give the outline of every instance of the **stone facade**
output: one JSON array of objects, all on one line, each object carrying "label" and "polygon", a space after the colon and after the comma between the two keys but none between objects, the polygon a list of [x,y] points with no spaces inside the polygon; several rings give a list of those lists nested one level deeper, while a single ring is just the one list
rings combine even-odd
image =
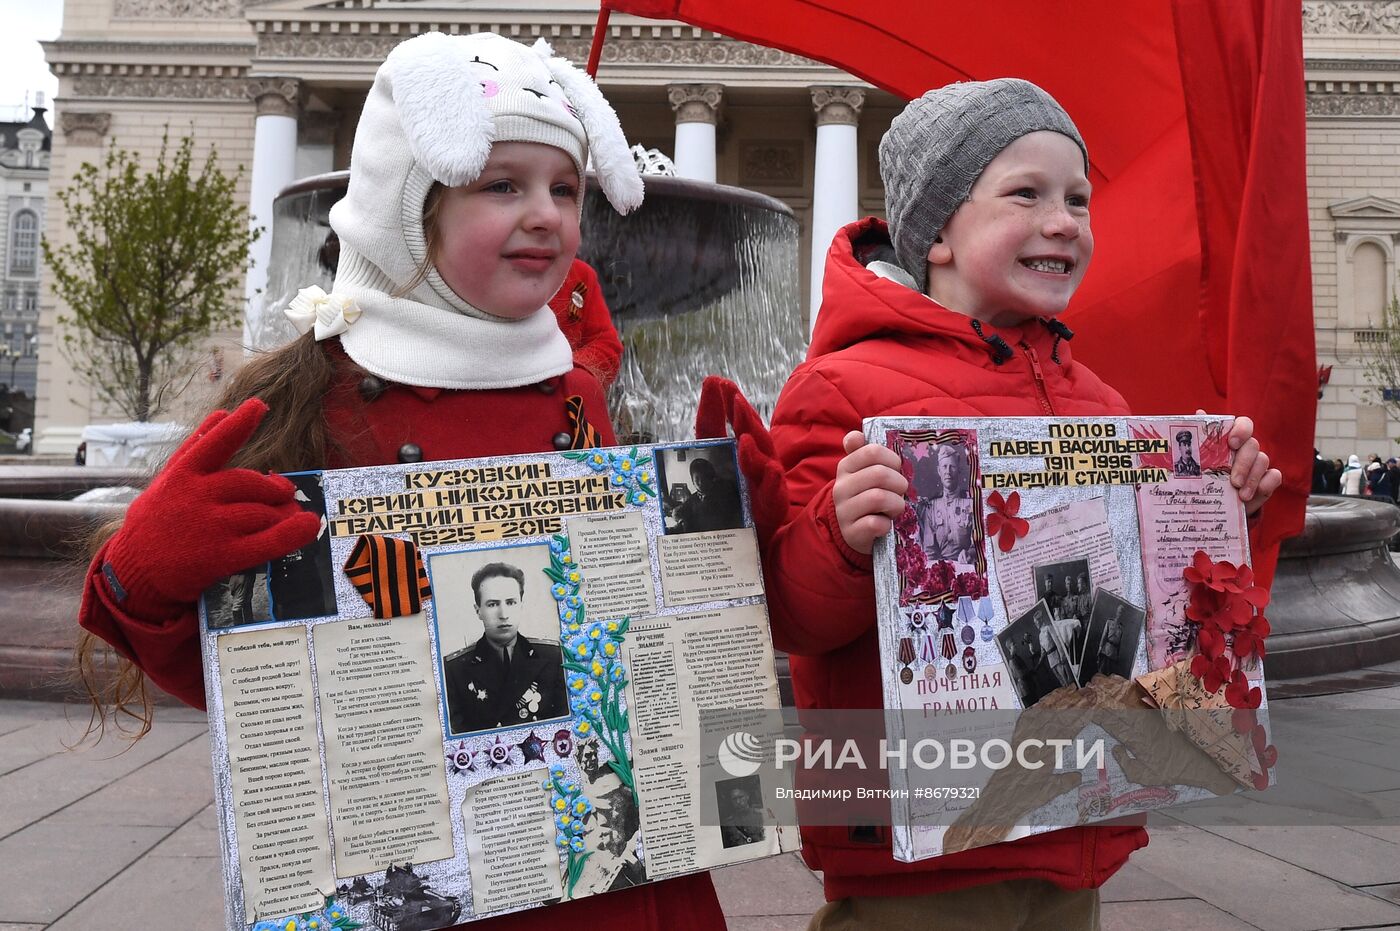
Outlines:
[{"label": "stone facade", "polygon": [[44,224],[53,134],[46,120],[41,94],[38,103],[22,121],[0,122],[0,387],[0,428],[14,434],[33,425],[39,345],[39,298],[43,267],[40,239]]},{"label": "stone facade", "polygon": [[1318,405],[1317,446],[1326,457],[1344,458],[1352,453],[1390,455],[1399,453],[1400,424],[1388,415],[1378,388],[1366,382],[1363,359],[1366,348],[1375,342],[1383,308],[1396,293],[1397,257],[1400,253],[1400,1],[1305,0],[1304,37],[1307,102],[1307,156],[1315,325],[1319,365],[1332,367]]},{"label": "stone facade", "polygon": [[[259,112],[297,117],[296,175],[345,167],[363,95],[379,62],[396,42],[425,30],[465,33],[490,29],[525,42],[543,36],[561,54],[580,62],[587,57],[597,11],[596,0],[557,0],[549,4],[447,0],[386,7],[336,0],[66,0],[63,33],[46,47],[61,84],[52,182],[64,186],[82,161],[95,159],[108,141],[151,153],[167,123],[172,134],[193,132],[200,147],[215,145],[226,166],[243,166],[245,191],[252,172],[254,125]],[[1334,368],[1319,408],[1318,444],[1330,455],[1387,449],[1399,432],[1363,387],[1358,350],[1373,327],[1376,300],[1394,293],[1400,230],[1400,0],[1303,0],[1307,89],[1309,194],[1319,362]],[[896,99],[832,68],[791,53],[739,43],[698,28],[613,15],[599,77],[631,140],[674,156],[679,117],[714,119],[715,179],[772,195],[791,205],[803,229],[801,256],[804,314],[808,304],[814,172],[819,115],[857,119],[857,202],[861,213],[880,213],[884,201],[874,157],[879,138],[900,106]],[[82,424],[107,417],[71,379],[62,360],[51,353],[40,365],[40,450],[69,451]],[[59,310],[51,293],[43,293],[41,336],[50,345]],[[714,88],[713,99],[673,100],[675,85]],[[51,238],[64,236],[63,218],[50,206],[45,226]],[[835,104],[814,110],[813,88],[828,88]]]}]

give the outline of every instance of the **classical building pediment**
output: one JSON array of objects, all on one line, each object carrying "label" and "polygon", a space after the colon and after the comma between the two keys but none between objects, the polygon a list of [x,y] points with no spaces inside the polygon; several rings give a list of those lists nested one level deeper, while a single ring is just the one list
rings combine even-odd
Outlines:
[{"label": "classical building pediment", "polygon": [[1384,226],[1400,225],[1400,203],[1373,195],[1335,203],[1328,207],[1330,215],[1342,225],[1354,226],[1358,224],[1349,221],[1380,220]]}]

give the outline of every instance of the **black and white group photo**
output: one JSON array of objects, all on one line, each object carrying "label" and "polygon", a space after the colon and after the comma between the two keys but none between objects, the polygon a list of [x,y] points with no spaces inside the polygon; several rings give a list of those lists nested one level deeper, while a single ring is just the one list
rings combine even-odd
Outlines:
[{"label": "black and white group photo", "polygon": [[1012,683],[1024,707],[1029,708],[1049,693],[1076,681],[1069,659],[1068,649],[1057,633],[1055,621],[1043,598],[995,636],[1006,662]]},{"label": "black and white group photo", "polygon": [[1068,656],[1072,669],[1077,672],[1079,657],[1083,652],[1092,597],[1091,575],[1088,558],[1079,558],[1033,567],[1036,596],[1043,600],[1054,619],[1057,634],[1068,650]]},{"label": "black and white group photo", "polygon": [[432,585],[449,734],[457,735],[563,717],[569,712],[562,657],[558,611],[543,570],[549,563],[549,546],[538,544],[430,555],[427,568]]}]

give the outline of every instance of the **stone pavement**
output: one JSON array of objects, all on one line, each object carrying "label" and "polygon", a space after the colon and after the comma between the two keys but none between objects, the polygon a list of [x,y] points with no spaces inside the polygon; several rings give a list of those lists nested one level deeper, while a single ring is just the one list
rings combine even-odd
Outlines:
[{"label": "stone pavement", "polygon": [[[186,708],[160,708],[153,732],[129,748],[111,737],[77,747],[87,715],[75,704],[0,700],[0,931],[166,928],[219,929],[222,909],[206,721],[202,714]],[[1105,931],[1147,928],[1177,931],[1295,931],[1400,927],[1400,827],[1395,822],[1338,828],[1327,816],[1289,827],[1187,824],[1189,816],[1153,817],[1152,842],[1103,888]],[[792,855],[713,873],[732,931],[799,931],[822,901],[820,882]],[[1400,730],[1382,712],[1360,720],[1354,733],[1319,732],[1299,754],[1314,752],[1328,765],[1343,765],[1362,795],[1400,803]],[[1281,695],[1322,689],[1278,687],[1271,706],[1310,713],[1368,708],[1392,712],[1400,726],[1400,678],[1393,669],[1351,676],[1353,683],[1391,683],[1386,687],[1285,699]]]}]

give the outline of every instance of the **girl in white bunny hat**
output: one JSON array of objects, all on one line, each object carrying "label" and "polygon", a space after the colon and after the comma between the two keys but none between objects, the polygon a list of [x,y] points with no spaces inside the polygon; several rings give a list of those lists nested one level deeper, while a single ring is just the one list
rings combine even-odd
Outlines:
[{"label": "girl in white bunny hat", "polygon": [[[196,602],[201,592],[225,577],[300,549],[323,531],[319,519],[297,507],[291,482],[269,473],[514,454],[614,443],[598,379],[578,367],[547,303],[562,283],[578,248],[584,172],[590,156],[605,196],[623,214],[641,204],[643,188],[615,114],[591,80],[540,42],[532,48],[494,34],[451,36],[433,33],[407,40],[392,51],[376,75],[355,134],[347,195],[330,212],[342,249],[333,290],[304,289],[286,311],[303,335],[288,346],[250,360],[233,378],[215,410],[175,454],[117,526],[105,529],[87,577],[80,621],[86,632],[78,655],[88,671],[99,637],[122,655],[126,672],[105,690],[86,678],[99,711],[132,710],[148,724],[147,679],[189,704],[204,707]],[[725,923],[706,873],[471,923],[472,930],[507,931],[563,926],[579,931],[624,929],[721,930]]]}]

